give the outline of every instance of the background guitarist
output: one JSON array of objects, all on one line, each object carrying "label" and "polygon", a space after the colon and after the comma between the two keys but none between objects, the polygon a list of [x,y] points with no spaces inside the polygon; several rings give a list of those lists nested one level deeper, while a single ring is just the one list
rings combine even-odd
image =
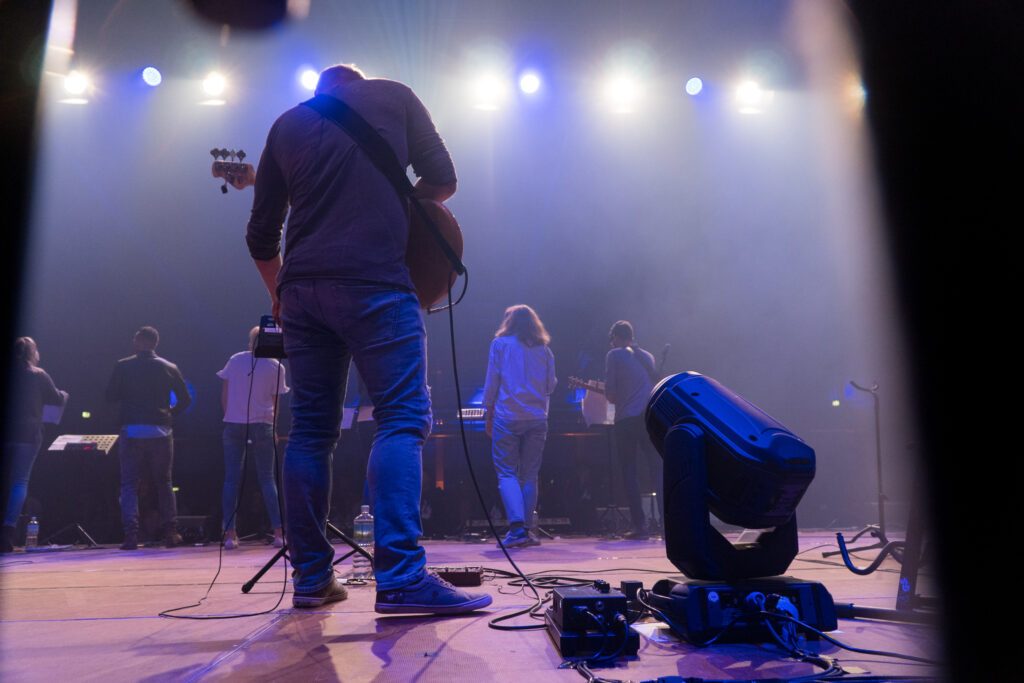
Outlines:
[{"label": "background guitarist", "polygon": [[[421,451],[430,426],[430,405],[426,387],[425,334],[422,315],[405,260],[408,231],[407,205],[349,134],[304,103],[286,111],[273,123],[257,170],[252,213],[247,230],[247,245],[271,298],[273,315],[281,322],[292,378],[292,424],[285,456],[283,488],[286,514],[286,540],[295,574],[293,606],[314,607],[346,598],[346,589],[335,580],[332,565],[334,552],[325,532],[329,504],[331,455],[338,438],[348,366],[353,359],[373,401],[377,428],[367,471],[374,502],[377,594],[375,609],[383,613],[460,613],[489,605],[489,595],[467,593],[425,571],[425,552],[420,543]],[[367,78],[353,66],[337,65],[322,71],[315,93],[346,102],[384,137],[404,170],[410,163],[419,178],[414,195],[443,202],[456,191],[456,176],[452,160],[427,111],[410,87],[394,81]],[[288,213],[286,251],[281,255],[282,223]]]},{"label": "background guitarist", "polygon": [[[609,335],[611,348],[606,356],[606,367],[605,396],[615,407],[615,414],[613,431],[631,518],[632,530],[625,537],[640,540],[648,538],[647,522],[642,508],[637,471],[637,462],[645,457],[648,439],[643,420],[643,414],[656,379],[655,358],[635,343],[633,326],[628,321],[620,320],[611,327]],[[661,476],[656,476],[654,481],[660,490]],[[661,490],[657,495],[660,504]]]}]

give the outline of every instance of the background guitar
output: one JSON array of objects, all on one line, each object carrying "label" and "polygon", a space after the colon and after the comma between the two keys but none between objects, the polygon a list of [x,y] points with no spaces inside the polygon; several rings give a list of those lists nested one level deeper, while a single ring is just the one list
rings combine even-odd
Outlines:
[{"label": "background guitar", "polygon": [[576,388],[580,388],[595,392],[605,396],[605,382],[597,380],[585,380],[571,375],[567,380],[570,387]]},{"label": "background guitar", "polygon": [[570,376],[567,381],[570,387],[581,388],[587,390],[581,402],[581,411],[585,422],[588,426],[597,425],[610,425],[614,422],[615,410],[614,406],[607,401],[605,395],[605,382],[594,380],[584,380],[580,378]]},{"label": "background guitar", "polygon": [[[416,211],[409,211],[409,233],[406,252],[406,261],[421,307],[427,309],[445,299],[450,287],[456,282],[457,274],[428,227]],[[246,152],[215,148],[209,152],[214,158],[211,170],[212,176],[226,181],[220,190],[226,194],[228,184],[240,191],[255,184],[256,175],[254,165],[244,162]],[[453,214],[443,203],[429,199],[417,199],[456,255],[461,259],[464,249],[462,232]]]}]

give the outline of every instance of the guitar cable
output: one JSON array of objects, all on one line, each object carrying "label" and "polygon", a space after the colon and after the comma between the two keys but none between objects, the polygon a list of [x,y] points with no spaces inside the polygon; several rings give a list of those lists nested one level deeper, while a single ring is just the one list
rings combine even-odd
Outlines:
[{"label": "guitar cable", "polygon": [[537,630],[546,628],[545,624],[511,625],[500,625],[500,623],[531,612],[541,607],[545,603],[540,593],[527,574],[522,571],[512,558],[500,537],[493,522],[486,504],[472,464],[466,435],[465,424],[462,408],[462,398],[458,372],[455,329],[453,308],[465,295],[468,285],[468,269],[463,273],[466,278],[461,296],[453,303],[451,283],[448,288],[448,305],[439,310],[447,309],[448,313],[453,376],[455,386],[461,443],[464,456],[473,486],[491,532],[509,563],[533,594],[535,602],[531,607],[492,619],[487,624],[492,629],[513,631],[522,630]]},{"label": "guitar cable", "polygon": [[[167,609],[157,614],[161,617],[190,620],[222,620],[258,616],[274,612],[282,603],[286,593],[288,581],[287,561],[283,562],[284,576],[281,592],[275,604],[266,610],[250,613],[219,615],[181,615],[174,613],[202,606],[209,596],[222,570],[223,562],[224,542],[226,538],[227,528],[236,517],[240,507],[245,487],[245,474],[248,456],[251,400],[258,359],[253,354],[249,375],[249,384],[247,397],[246,420],[239,487],[234,508],[227,520],[223,522],[218,552],[217,569],[203,597],[196,602],[188,605]],[[273,445],[273,462],[275,481],[277,485],[277,501],[279,512],[283,517],[283,495],[278,464],[278,452],[276,431],[282,364],[278,361],[274,397],[274,409],[271,428],[271,437]]]}]

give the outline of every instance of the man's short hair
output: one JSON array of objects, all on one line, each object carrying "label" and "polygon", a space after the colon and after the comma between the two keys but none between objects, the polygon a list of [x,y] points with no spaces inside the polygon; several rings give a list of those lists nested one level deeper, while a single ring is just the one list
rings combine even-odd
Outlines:
[{"label": "man's short hair", "polygon": [[137,330],[134,336],[134,340],[140,343],[147,348],[155,349],[159,342],[159,333],[156,328],[149,326],[143,326]]},{"label": "man's short hair", "polygon": [[613,324],[608,335],[629,341],[634,340],[634,329],[630,322],[624,320],[620,320]]},{"label": "man's short hair", "polygon": [[327,68],[322,71],[319,76],[315,91],[317,95],[330,91],[345,83],[355,80],[361,80],[366,78],[365,74],[358,67],[353,64],[339,64]]}]

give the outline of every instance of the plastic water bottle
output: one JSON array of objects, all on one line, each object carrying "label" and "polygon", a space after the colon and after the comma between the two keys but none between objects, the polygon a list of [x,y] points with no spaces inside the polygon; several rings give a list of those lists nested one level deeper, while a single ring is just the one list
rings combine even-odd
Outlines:
[{"label": "plastic water bottle", "polygon": [[[360,514],[354,518],[354,539],[357,545],[372,556],[374,549],[374,518],[370,513],[368,505],[362,505]],[[373,577],[372,566],[370,561],[360,553],[356,553],[353,557],[353,565],[352,579],[367,579]]]},{"label": "plastic water bottle", "polygon": [[39,523],[37,518],[33,515],[28,523],[26,533],[26,548],[34,548],[38,546]]}]

